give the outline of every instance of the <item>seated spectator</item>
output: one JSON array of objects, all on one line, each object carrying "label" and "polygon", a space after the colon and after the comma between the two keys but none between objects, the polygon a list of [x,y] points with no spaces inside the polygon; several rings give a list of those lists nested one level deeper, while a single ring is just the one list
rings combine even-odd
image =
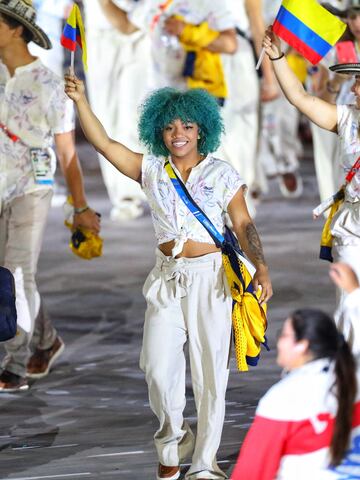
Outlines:
[{"label": "seated spectator", "polygon": [[318,480],[346,478],[359,478],[354,472],[359,470],[358,463],[351,460],[359,454],[360,416],[360,404],[357,389],[358,379],[355,360],[345,339],[338,331],[333,320],[322,311],[310,309],[302,309],[294,312],[285,322],[279,337],[277,346],[278,350],[277,363],[288,373],[269,390],[260,401],[256,413],[255,419],[246,437],[232,475],[232,480],[271,480],[275,479],[298,480]]}]

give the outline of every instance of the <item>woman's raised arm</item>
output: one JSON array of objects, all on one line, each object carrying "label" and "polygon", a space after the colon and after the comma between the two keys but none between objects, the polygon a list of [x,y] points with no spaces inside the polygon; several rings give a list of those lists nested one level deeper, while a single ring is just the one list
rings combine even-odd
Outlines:
[{"label": "woman's raised arm", "polygon": [[91,110],[85,95],[85,88],[83,82],[74,76],[65,75],[65,93],[74,101],[77,111],[82,129],[89,143],[122,173],[132,179],[139,182],[141,181],[141,167],[143,155],[132,151],[122,144],[110,138],[101,123]]},{"label": "woman's raised arm", "polygon": [[274,33],[270,26],[266,32],[263,41],[263,46],[273,65],[275,74],[282,90],[289,101],[293,105],[301,112],[305,115],[314,123],[320,127],[330,131],[337,132],[337,106],[309,94],[305,90],[302,84],[298,79],[289,66],[284,55],[281,51],[281,46],[279,38]]}]

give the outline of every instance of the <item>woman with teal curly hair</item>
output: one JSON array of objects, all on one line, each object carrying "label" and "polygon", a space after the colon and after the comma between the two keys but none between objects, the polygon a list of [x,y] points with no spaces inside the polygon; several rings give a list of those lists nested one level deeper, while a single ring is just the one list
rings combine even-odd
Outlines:
[{"label": "woman with teal curly hair", "polygon": [[184,122],[191,122],[197,124],[201,133],[198,145],[198,150],[204,155],[216,151],[220,144],[220,137],[224,130],[222,120],[217,102],[214,97],[210,96],[205,90],[197,89],[185,91],[180,91],[170,87],[166,87],[156,91],[146,99],[142,106],[138,128],[140,141],[148,148],[149,152],[157,156],[167,156],[169,152],[163,141],[162,135],[163,129],[175,119],[180,119]]},{"label": "woman with teal curly hair", "polygon": [[[214,98],[202,90],[179,91],[167,88],[153,92],[142,106],[139,124],[139,134],[149,153],[142,155],[109,138],[101,124],[92,112],[85,97],[83,83],[74,77],[67,77],[65,91],[75,102],[83,130],[90,143],[121,172],[141,184],[150,205],[157,243],[155,266],[146,279],[143,289],[147,304],[140,364],[145,373],[149,391],[150,404],[159,421],[159,428],[154,437],[159,461],[156,479],[178,479],[180,475],[180,463],[185,457],[192,456],[192,462],[185,479],[221,479],[227,476],[216,463],[216,454],[220,442],[225,410],[225,397],[228,375],[228,358],[231,335],[231,315],[232,299],[225,279],[221,252],[207,231],[182,201],[171,180],[175,173],[219,232],[224,233],[226,214],[230,216],[234,230],[245,252],[255,264],[254,288],[262,287],[261,301],[266,301],[272,294],[271,285],[259,237],[247,210],[244,196],[245,184],[231,165],[216,158],[212,153],[218,147],[223,126],[218,106]],[[196,440],[183,416],[185,404],[185,381],[186,363],[184,347],[188,343],[193,387],[198,417],[197,435]]]}]

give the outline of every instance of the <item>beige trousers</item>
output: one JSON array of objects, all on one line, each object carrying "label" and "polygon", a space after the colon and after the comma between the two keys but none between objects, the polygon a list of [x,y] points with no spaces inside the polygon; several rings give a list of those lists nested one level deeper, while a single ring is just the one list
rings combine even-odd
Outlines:
[{"label": "beige trousers", "polygon": [[[217,465],[216,455],[220,442],[225,412],[225,395],[228,378],[228,361],[231,331],[231,310],[232,302],[222,265],[221,253],[210,254],[197,258],[183,258],[175,259],[167,257],[157,250],[155,267],[150,273],[144,285],[143,293],[147,302],[140,366],[144,370],[149,391],[150,406],[161,424],[154,437],[160,463],[169,466],[179,465],[184,458],[192,454],[192,464],[186,476],[189,479],[204,478],[219,479],[227,477]],[[192,383],[198,417],[196,438],[195,442],[189,426],[184,420],[183,413],[185,406],[185,380],[186,362],[184,350],[185,344],[188,345]]]},{"label": "beige trousers", "polygon": [[30,344],[35,328],[37,345],[41,348],[47,348],[51,346],[56,336],[56,331],[52,326],[42,307],[36,284],[35,276],[47,218],[52,196],[52,190],[42,190],[16,198],[4,206],[3,210],[0,216],[0,264],[6,267],[14,274],[16,291],[16,305],[18,316],[18,331],[15,337],[4,344],[7,353],[2,366],[11,372],[21,376],[25,376],[27,362],[30,355]]}]

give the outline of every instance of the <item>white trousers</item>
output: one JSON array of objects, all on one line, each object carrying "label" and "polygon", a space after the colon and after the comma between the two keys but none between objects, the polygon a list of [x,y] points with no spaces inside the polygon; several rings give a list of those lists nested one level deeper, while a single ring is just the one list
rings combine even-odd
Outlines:
[{"label": "white trousers", "polygon": [[[192,455],[192,465],[185,477],[189,479],[204,478],[218,479],[227,478],[217,465],[216,455],[220,442],[225,412],[225,395],[229,373],[228,362],[231,332],[231,310],[232,302],[222,265],[221,253],[210,254],[197,258],[183,258],[175,259],[167,257],[157,250],[155,266],[147,278],[143,290],[147,305],[140,365],[145,373],[148,386],[150,405],[159,420],[160,425],[154,437],[159,460],[163,465],[176,466],[186,457]],[[198,417],[196,438],[195,442],[189,426],[184,422],[183,413],[185,406],[185,380],[186,364],[184,348],[188,343],[193,391]]]},{"label": "white trousers", "polygon": [[[238,35],[238,51],[233,55],[223,55],[222,58],[229,94],[222,111],[225,128],[225,134],[222,139],[221,145],[216,153],[218,157],[230,163],[239,173],[250,189],[258,187],[259,174],[257,152],[259,133],[259,81],[256,73],[253,53],[249,42]],[[256,212],[250,194],[247,198],[247,204],[253,216]]]},{"label": "white trousers", "polygon": [[260,138],[259,160],[267,176],[296,172],[299,168],[298,157],[302,150],[298,136],[299,112],[287,100],[282,93],[280,97],[270,102],[264,102],[262,105],[262,126]]},{"label": "white trousers", "polygon": [[[95,114],[104,126],[109,136],[123,143],[132,150],[142,152],[137,136],[137,110],[146,92],[148,40],[144,34],[136,32],[130,36],[121,34],[114,29],[95,30],[90,28],[87,33],[88,55],[88,65],[87,82],[91,104]],[[99,155],[101,170],[112,206],[119,206],[126,197],[144,201],[145,197],[138,183],[123,175],[103,157]]]}]

